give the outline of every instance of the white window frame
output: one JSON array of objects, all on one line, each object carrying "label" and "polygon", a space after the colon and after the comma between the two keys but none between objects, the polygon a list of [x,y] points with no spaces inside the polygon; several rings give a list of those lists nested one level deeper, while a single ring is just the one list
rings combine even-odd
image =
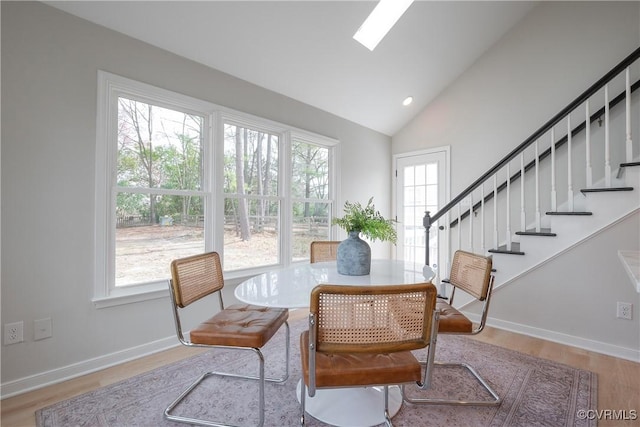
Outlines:
[{"label": "white window frame", "polygon": [[[302,131],[293,131],[288,134],[288,140],[286,158],[287,175],[290,180],[292,178],[291,173],[292,161],[291,148],[293,140],[298,140],[307,144],[320,146],[329,149],[329,155],[328,162],[330,182],[329,187],[329,196],[327,200],[315,199],[308,199],[298,198],[294,199],[292,195],[288,194],[286,198],[287,203],[285,216],[289,229],[287,244],[284,250],[286,250],[286,258],[292,262],[292,255],[293,231],[291,227],[292,221],[291,215],[293,210],[293,203],[300,202],[327,203],[331,205],[329,221],[330,225],[337,213],[338,187],[337,183],[340,182],[340,172],[337,166],[340,155],[340,148],[339,141],[329,138]],[[331,227],[329,240],[337,240],[337,232],[336,227]],[[288,186],[287,190],[292,187]]]},{"label": "white window frame", "polygon": [[[224,139],[224,124],[230,124],[271,133],[279,135],[279,157],[278,164],[279,178],[277,195],[262,197],[272,201],[279,201],[281,205],[281,213],[280,260],[276,265],[264,266],[225,272],[225,278],[240,280],[263,272],[270,268],[285,267],[293,263],[292,258],[292,220],[291,216],[293,201],[290,192],[291,172],[291,146],[294,139],[329,148],[330,188],[330,197],[325,201],[332,204],[331,217],[336,216],[337,184],[339,180],[339,172],[337,167],[340,150],[340,144],[338,140],[271,121],[240,112],[224,109],[218,116],[216,137],[221,143],[214,143],[217,160],[215,171],[217,182],[222,182],[224,165],[223,143]],[[220,186],[215,186],[216,200],[222,200],[230,196],[224,193],[224,189]],[[215,247],[224,248],[224,237],[222,232],[217,234]],[[224,218],[224,205],[220,204],[215,206],[217,217]],[[335,238],[336,231],[332,229],[332,238]]]},{"label": "white window frame", "polygon": [[212,234],[215,230],[211,197],[213,161],[211,151],[213,142],[211,129],[215,116],[215,108],[213,104],[103,71],[98,71],[97,132],[96,156],[95,242],[94,285],[93,301],[98,308],[163,297],[168,295],[168,279],[123,287],[115,287],[115,204],[117,189],[116,185],[117,141],[116,126],[118,110],[118,98],[121,96],[163,107],[196,114],[205,117],[203,141],[204,163],[203,190],[192,193],[205,198],[205,248],[210,251]]},{"label": "white window frame", "polygon": [[[278,135],[278,195],[262,196],[258,198],[270,201],[279,201],[282,209],[284,209],[285,202],[284,188],[288,180],[284,175],[284,158],[285,148],[288,144],[287,136],[288,132],[286,127],[279,123],[237,112],[226,111],[219,114],[219,121],[217,126],[219,142],[214,145],[220,160],[215,167],[217,182],[223,182],[224,162],[224,125],[227,124]],[[240,269],[229,272],[225,271],[225,278],[240,279],[262,273],[265,269],[288,265],[287,259],[282,251],[282,243],[285,239],[284,235],[280,235],[280,259],[278,265],[262,266],[254,268]],[[223,200],[227,198],[242,198],[247,200],[257,198],[252,196],[236,197],[232,194],[224,193],[223,186],[216,186],[216,200]],[[215,246],[221,249],[222,256],[224,260],[224,233],[221,232]],[[218,216],[224,223],[224,203],[216,205]],[[289,223],[283,218],[287,215],[282,211],[280,217],[283,223],[281,233],[285,231]],[[221,231],[225,224],[221,224]]]},{"label": "white window frame", "polygon": [[[98,74],[97,96],[95,210],[95,241],[93,301],[96,308],[101,308],[161,298],[168,296],[169,279],[137,285],[115,287],[115,212],[117,148],[116,126],[119,96],[129,97],[136,100],[168,108],[200,115],[205,118],[203,141],[204,164],[203,191],[193,192],[205,199],[205,250],[224,251],[224,205],[214,201],[224,199],[224,188],[214,184],[223,182],[224,166],[224,123],[231,123],[255,129],[260,129],[280,135],[279,176],[279,193],[276,198],[281,202],[282,210],[281,217],[282,225],[280,243],[281,256],[279,266],[288,266],[291,262],[291,195],[288,190],[291,177],[291,142],[293,138],[330,148],[330,201],[333,207],[331,215],[335,217],[335,210],[339,177],[339,141],[334,139],[258,117],[100,70]],[[225,278],[237,280],[266,271],[270,266],[225,273]]]}]

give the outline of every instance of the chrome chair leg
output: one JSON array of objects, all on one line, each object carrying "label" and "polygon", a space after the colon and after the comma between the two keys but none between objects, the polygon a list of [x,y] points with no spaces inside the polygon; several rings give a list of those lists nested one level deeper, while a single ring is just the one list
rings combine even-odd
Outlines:
[{"label": "chrome chair leg", "polygon": [[385,423],[387,427],[393,427],[389,411],[389,386],[385,384],[384,389],[384,413]]},{"label": "chrome chair leg", "polygon": [[253,350],[259,359],[259,376],[243,375],[218,371],[209,371],[202,375],[197,379],[165,409],[164,415],[166,419],[173,421],[192,424],[216,427],[225,427],[228,425],[217,422],[173,415],[171,413],[195,388],[207,378],[211,376],[219,376],[255,380],[259,380],[259,419],[258,426],[264,426],[265,387],[265,382],[282,383],[286,381],[289,377],[290,369],[290,328],[288,322],[285,322],[286,333],[285,340],[285,372],[282,377],[277,378],[265,377],[264,370],[264,357],[260,349],[250,348],[246,350]]},{"label": "chrome chair leg", "polygon": [[431,404],[436,405],[440,404],[445,405],[472,406],[496,406],[501,404],[502,400],[497,393],[479,374],[471,365],[459,362],[448,363],[442,362],[434,362],[434,365],[441,366],[459,367],[465,369],[472,374],[482,387],[491,395],[492,399],[490,400],[457,400],[434,398],[411,398],[407,396],[404,391],[404,387],[400,388],[402,389],[403,400],[411,404]]},{"label": "chrome chair leg", "polygon": [[303,426],[305,425],[305,415],[306,387],[303,380],[302,380],[301,385],[300,402],[301,406],[300,425]]},{"label": "chrome chair leg", "polygon": [[199,425],[215,427],[227,427],[228,425],[219,422],[180,416],[171,414],[171,411],[191,393],[202,381],[211,376],[228,376],[249,379],[259,379],[259,420],[257,426],[260,427],[264,425],[264,386],[265,382],[264,373],[264,358],[259,349],[251,349],[256,353],[259,359],[259,377],[254,378],[237,375],[229,375],[211,371],[202,375],[176,399],[165,409],[164,413],[165,419],[178,422]]}]

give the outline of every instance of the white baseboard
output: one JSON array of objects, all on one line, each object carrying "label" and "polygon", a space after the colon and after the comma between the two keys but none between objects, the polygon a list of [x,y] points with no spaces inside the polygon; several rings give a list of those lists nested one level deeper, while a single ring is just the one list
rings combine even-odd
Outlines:
[{"label": "white baseboard", "polygon": [[129,361],[165,350],[180,345],[176,336],[169,337],[113,353],[80,362],[60,368],[40,373],[19,379],[0,384],[0,399],[3,399],[38,389],[94,372]]},{"label": "white baseboard", "polygon": [[[152,354],[180,345],[174,335],[169,337],[117,352],[84,361],[49,371],[0,384],[0,400],[55,384]],[[488,318],[487,325],[493,327],[591,351],[635,362],[640,362],[640,350],[627,348],[542,329],[503,320]],[[466,313],[472,321],[479,322],[479,316],[471,313]]]},{"label": "white baseboard", "polygon": [[[492,327],[546,340],[603,354],[635,362],[640,362],[640,349],[627,348],[574,336],[554,331],[552,331],[488,317],[487,321],[487,325]],[[465,313],[473,322],[480,322],[480,316],[472,313]]]}]

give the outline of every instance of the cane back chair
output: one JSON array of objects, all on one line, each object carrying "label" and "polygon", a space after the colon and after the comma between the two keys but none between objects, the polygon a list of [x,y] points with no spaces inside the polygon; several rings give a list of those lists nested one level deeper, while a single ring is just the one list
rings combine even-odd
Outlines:
[{"label": "cane back chair", "polygon": [[317,389],[349,387],[384,386],[384,418],[388,427],[392,425],[389,410],[389,385],[415,382],[420,386],[425,380],[421,364],[411,351],[426,348],[427,360],[434,361],[438,314],[435,308],[437,291],[430,282],[406,285],[359,286],[341,285],[319,285],[313,289],[310,300],[309,328],[300,335],[300,344],[303,382],[300,393],[301,413],[300,424],[305,425],[305,396],[314,397]]},{"label": "cane back chair", "polygon": [[[448,281],[452,286],[452,292],[448,301],[438,298],[436,307],[439,312],[438,334],[459,334],[474,335],[480,333],[484,328],[487,318],[494,280],[492,273],[492,257],[459,250],[455,252]],[[463,362],[444,362],[436,361],[434,366],[444,366],[465,369],[472,374],[486,392],[492,397],[488,400],[461,400],[434,398],[410,398],[405,395],[403,400],[415,404],[441,404],[477,406],[490,406],[499,405],[502,401],[499,396],[471,365]],[[473,322],[461,312],[453,307],[453,301],[457,288],[472,296],[482,303],[482,309],[480,323],[474,326]],[[422,388],[430,388],[428,381]]]},{"label": "cane back chair", "polygon": [[[264,422],[265,381],[281,383],[289,377],[289,353],[290,341],[287,309],[277,309],[241,304],[237,304],[225,307],[222,294],[224,283],[219,255],[216,251],[175,260],[171,264],[171,273],[170,294],[178,339],[185,346],[235,349],[253,351],[259,360],[259,375],[243,375],[225,372],[213,371],[204,373],[166,408],[164,415],[166,419],[184,423],[214,426],[225,426],[224,422],[200,419],[172,414],[174,408],[203,381],[212,375],[258,380],[258,425],[262,426]],[[180,317],[181,310],[194,302],[214,293],[218,294],[220,310],[210,318],[189,331],[188,340],[183,334]],[[283,377],[279,378],[265,378],[264,358],[260,349],[270,340],[284,324],[286,330],[285,365]]]},{"label": "cane back chair", "polygon": [[314,263],[326,261],[335,261],[337,256],[337,251],[338,245],[342,242],[338,241],[313,241],[310,245],[310,263]]}]

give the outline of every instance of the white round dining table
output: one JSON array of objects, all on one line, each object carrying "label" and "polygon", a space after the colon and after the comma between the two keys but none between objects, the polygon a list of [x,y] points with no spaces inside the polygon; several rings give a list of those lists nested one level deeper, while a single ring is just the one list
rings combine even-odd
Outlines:
[{"label": "white round dining table", "polygon": [[343,275],[338,273],[335,261],[314,263],[301,263],[282,268],[276,268],[246,280],[239,284],[235,289],[235,297],[242,302],[261,306],[279,308],[302,308],[309,307],[309,300],[312,289],[319,284],[358,285],[373,285],[408,284],[428,281],[423,274],[423,266],[410,262],[400,260],[374,259],[371,264],[370,275],[356,276]]},{"label": "white round dining table", "polygon": [[[370,275],[361,276],[350,276],[337,273],[336,261],[327,262],[296,264],[288,267],[274,269],[246,280],[238,285],[235,290],[235,297],[242,302],[261,306],[293,309],[309,307],[311,289],[320,284],[359,285],[384,285],[417,283],[429,281],[431,277],[426,278],[422,265],[398,260],[372,259]],[[315,396],[306,398],[306,412],[315,418],[334,426],[369,427],[384,423],[383,410],[384,406],[383,387],[356,388],[318,389]],[[399,387],[394,386],[389,388],[389,413],[391,417],[399,411],[402,405],[402,398]],[[297,386],[297,397],[299,402],[303,387],[301,380]]]}]

